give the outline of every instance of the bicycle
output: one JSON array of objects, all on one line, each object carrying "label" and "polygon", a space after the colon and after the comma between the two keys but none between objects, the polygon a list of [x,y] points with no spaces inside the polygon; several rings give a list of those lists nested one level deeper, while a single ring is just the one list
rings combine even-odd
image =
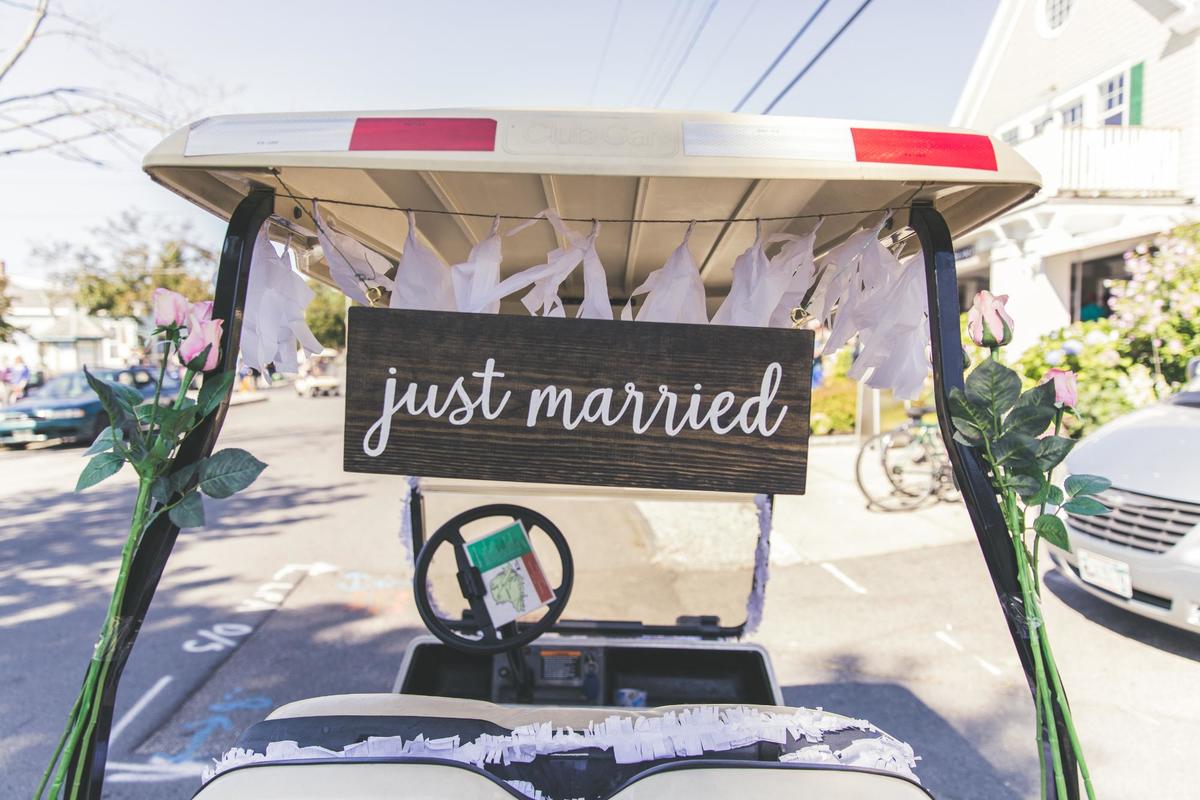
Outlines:
[{"label": "bicycle", "polygon": [[923,421],[924,416],[934,411],[933,407],[912,407],[907,410],[908,420],[897,427],[877,434],[864,442],[856,459],[856,479],[870,509],[881,511],[901,511],[914,509],[931,499],[935,502],[956,502],[960,496],[954,482],[952,469],[937,423]]}]

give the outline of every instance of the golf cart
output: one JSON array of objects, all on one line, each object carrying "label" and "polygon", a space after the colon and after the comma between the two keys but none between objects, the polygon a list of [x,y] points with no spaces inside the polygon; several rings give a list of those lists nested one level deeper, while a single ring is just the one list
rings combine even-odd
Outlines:
[{"label": "golf cart", "polygon": [[298,395],[313,398],[320,396],[336,396],[342,393],[342,381],[337,372],[337,351],[327,348],[318,353],[310,355],[300,364],[298,377],[294,383],[294,389]]},{"label": "golf cart", "polygon": [[[765,236],[801,244],[820,257],[862,233],[912,261],[907,274],[924,278],[913,330],[928,335],[939,418],[954,469],[1004,612],[1019,604],[1016,564],[991,487],[974,453],[952,441],[946,398],[963,380],[952,236],[982,224],[1037,192],[1040,177],[1010,147],[975,133],[835,121],[689,113],[464,110],[369,114],[257,115],[207,119],[169,136],[146,157],[145,169],[156,182],[230,221],[219,268],[214,315],[227,321],[218,370],[235,364],[254,244],[261,231],[291,248],[300,271],[359,300],[349,317],[345,466],[350,471],[393,472],[408,494],[402,543],[413,555],[413,595],[429,633],[410,645],[391,693],[321,697],[288,704],[246,731],[197,798],[436,797],[729,797],[918,798],[931,796],[914,778],[911,750],[866,721],[785,705],[765,649],[739,641],[757,622],[764,598],[773,494],[803,492],[813,337],[804,329],[695,324],[697,320],[642,321],[652,295],[644,295],[634,322],[611,310],[643,294],[684,234],[709,314],[739,287],[734,258]],[[566,613],[585,566],[568,543],[574,522],[623,496],[654,504],[694,500],[751,505],[759,523],[745,621],[713,613],[655,622]],[[535,310],[498,291],[468,313],[439,304],[443,285],[415,285],[408,271],[428,267],[430,252],[447,264],[480,264],[479,249],[513,219],[524,232],[505,238],[499,286],[529,265],[541,265],[525,286],[540,292],[563,253],[579,256]],[[178,532],[164,515],[150,531],[130,575],[124,610],[130,624],[108,681],[116,683]],[[678,428],[626,427],[648,396],[684,409]],[[184,443],[181,466],[212,451],[223,417],[223,408]],[[89,766],[90,797],[99,797],[112,709],[105,709]],[[1018,614],[1005,613],[1024,667],[1032,677],[1031,652]],[[417,414],[417,382],[428,389],[426,414]],[[570,392],[588,400],[571,416]],[[608,406],[624,384],[625,406]],[[433,414],[438,385],[447,403]],[[730,390],[705,395],[701,383]]]}]

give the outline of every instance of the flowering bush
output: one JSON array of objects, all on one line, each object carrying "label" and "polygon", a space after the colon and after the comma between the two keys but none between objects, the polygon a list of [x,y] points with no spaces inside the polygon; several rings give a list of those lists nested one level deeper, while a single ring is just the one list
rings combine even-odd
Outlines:
[{"label": "flowering bush", "polygon": [[1011,341],[1013,322],[1004,310],[1005,297],[996,297],[980,291],[968,316],[967,327],[972,343],[989,351],[967,377],[964,388],[951,390],[950,405],[955,440],[978,451],[998,500],[1014,550],[1025,626],[1031,647],[1035,674],[1036,712],[1043,793],[1048,779],[1041,734],[1044,729],[1049,737],[1056,797],[1066,797],[1065,774],[1055,717],[1056,709],[1063,717],[1071,748],[1080,769],[1088,797],[1094,800],[1094,793],[1040,610],[1039,547],[1043,539],[1060,548],[1070,549],[1066,527],[1060,515],[1064,511],[1079,515],[1107,514],[1108,509],[1093,496],[1110,485],[1106,478],[1072,474],[1061,487],[1052,481],[1052,474],[1074,446],[1074,440],[1060,435],[1064,419],[1079,402],[1080,390],[1074,372],[1058,367],[1048,370],[1037,384],[1023,392],[1020,375],[997,359],[1000,349]]},{"label": "flowering bush", "polygon": [[1130,279],[1111,282],[1111,317],[1072,325],[1045,336],[1022,354],[1016,365],[1029,386],[1049,367],[1062,367],[1084,375],[1088,380],[1080,387],[1079,418],[1068,421],[1069,430],[1078,434],[1176,391],[1185,379],[1187,361],[1200,354],[1200,224],[1180,227],[1149,245],[1140,246],[1124,256]]},{"label": "flowering bush", "polygon": [[[243,449],[227,448],[190,464],[175,465],[178,450],[188,434],[219,407],[233,384],[234,372],[210,373],[218,364],[223,321],[212,319],[212,302],[191,303],[174,292],[157,289],[152,300],[158,343],[163,347],[162,366],[155,395],[149,402],[135,389],[85,373],[110,422],[85,454],[91,457],[78,479],[76,491],[84,490],[119,472],[127,462],[138,475],[138,490],[113,594],[77,700],[69,715],[68,722],[34,796],[39,799],[48,787],[50,798],[79,796],[84,764],[93,739],[112,657],[116,649],[123,600],[130,566],[152,523],[164,514],[181,529],[205,524],[201,493],[217,499],[227,497],[251,484],[266,466]],[[170,404],[162,405],[159,391],[173,350],[186,368],[177,397]],[[201,372],[207,372],[195,401],[186,395]],[[67,786],[68,773],[74,778]]]}]

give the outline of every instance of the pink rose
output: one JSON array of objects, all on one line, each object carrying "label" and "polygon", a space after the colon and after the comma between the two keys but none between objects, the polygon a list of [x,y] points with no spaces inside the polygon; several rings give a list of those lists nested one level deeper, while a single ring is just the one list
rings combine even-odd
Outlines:
[{"label": "pink rose", "polygon": [[1011,342],[1014,323],[1005,310],[1008,295],[993,296],[989,291],[983,290],[978,293],[968,314],[967,329],[969,337],[977,345],[991,348],[1005,345]]},{"label": "pink rose", "polygon": [[189,303],[186,298],[175,292],[161,288],[155,288],[152,297],[152,303],[155,325],[159,327],[176,326],[182,326],[187,320],[190,308]]},{"label": "pink rose", "polygon": [[193,316],[188,322],[189,334],[180,345],[179,354],[184,364],[190,367],[193,361],[199,357],[206,347],[211,347],[205,360],[200,369],[207,372],[215,368],[219,358],[219,350],[223,321],[219,320],[201,320]]},{"label": "pink rose", "polygon": [[193,316],[202,321],[208,321],[212,319],[212,315],[213,301],[199,301],[191,305],[189,316]]},{"label": "pink rose", "polygon": [[1071,370],[1052,368],[1046,372],[1042,382],[1053,381],[1055,392],[1055,403],[1064,406],[1074,408],[1078,400],[1077,377]]}]

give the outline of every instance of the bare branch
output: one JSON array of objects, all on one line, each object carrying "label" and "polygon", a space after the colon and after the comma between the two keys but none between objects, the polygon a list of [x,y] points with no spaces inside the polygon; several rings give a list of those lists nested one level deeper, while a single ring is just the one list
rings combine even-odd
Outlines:
[{"label": "bare branch", "polygon": [[47,15],[49,0],[40,0],[33,10],[33,17],[24,34],[12,52],[4,62],[0,64],[0,82],[5,76],[17,63],[33,43],[43,22]]}]

